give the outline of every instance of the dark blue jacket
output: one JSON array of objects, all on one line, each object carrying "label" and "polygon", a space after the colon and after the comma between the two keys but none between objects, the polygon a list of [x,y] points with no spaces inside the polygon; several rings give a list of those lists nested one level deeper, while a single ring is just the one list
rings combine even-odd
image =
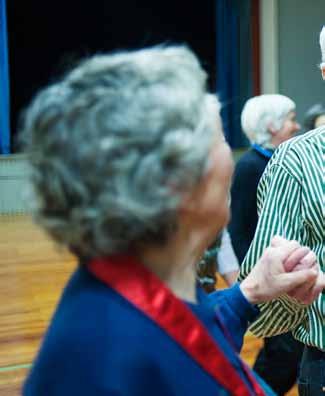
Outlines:
[{"label": "dark blue jacket", "polygon": [[[206,396],[227,395],[229,394],[219,385],[204,371],[170,338],[154,323],[113,290],[95,278],[86,268],[79,267],[67,285],[30,374],[25,384],[23,392],[23,396],[142,396],[179,396],[202,395]],[[207,296],[203,292],[199,292],[199,304],[188,304],[192,311],[204,324],[240,375],[245,379],[240,361],[215,320],[214,307],[217,303],[223,320],[229,330],[237,348],[241,347],[243,338],[248,322],[256,316],[257,310],[247,302],[237,284],[233,288]]]},{"label": "dark blue jacket", "polygon": [[250,149],[242,156],[236,165],[231,190],[231,220],[228,226],[228,230],[230,234],[233,248],[240,264],[242,263],[253,239],[257,225],[258,218],[257,209],[257,190],[258,184],[268,162],[270,157],[255,149]]}]

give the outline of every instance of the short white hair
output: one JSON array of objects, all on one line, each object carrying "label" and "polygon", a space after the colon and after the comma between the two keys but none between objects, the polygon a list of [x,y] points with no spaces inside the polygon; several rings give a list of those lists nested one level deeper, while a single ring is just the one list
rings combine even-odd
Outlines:
[{"label": "short white hair", "polygon": [[320,44],[322,56],[322,62],[320,66],[323,68],[325,67],[325,26],[323,26],[323,27],[320,34]]},{"label": "short white hair", "polygon": [[295,110],[296,106],[294,102],[289,98],[285,96],[277,94],[270,94],[268,95],[262,95],[251,98],[245,104],[241,116],[241,125],[243,131],[251,143],[256,143],[260,145],[264,145],[270,142],[271,138],[269,127],[271,126],[276,130],[281,130],[287,116],[290,112]]}]

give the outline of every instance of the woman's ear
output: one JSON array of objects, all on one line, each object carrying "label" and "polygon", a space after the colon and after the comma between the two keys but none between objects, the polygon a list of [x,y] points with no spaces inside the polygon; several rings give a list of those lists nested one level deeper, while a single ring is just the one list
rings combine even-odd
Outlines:
[{"label": "woman's ear", "polygon": [[199,202],[198,203],[199,199],[200,196],[197,191],[198,187],[195,187],[191,192],[187,192],[182,195],[181,201],[179,207],[179,212],[183,214],[187,214],[192,213],[197,211],[197,209]]},{"label": "woman's ear", "polygon": [[200,210],[203,201],[205,200],[206,190],[209,186],[211,172],[208,168],[201,176],[199,183],[190,190],[192,191],[185,192],[183,193],[179,207],[179,212],[184,214],[191,215],[196,215]]},{"label": "woman's ear", "polygon": [[270,132],[271,136],[275,136],[276,135],[278,131],[277,130],[271,122],[268,126],[268,131]]}]

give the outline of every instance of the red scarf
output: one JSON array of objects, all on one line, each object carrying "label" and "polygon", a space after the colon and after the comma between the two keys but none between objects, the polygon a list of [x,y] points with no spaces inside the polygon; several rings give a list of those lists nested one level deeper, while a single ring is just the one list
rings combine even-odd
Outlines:
[{"label": "red scarf", "polygon": [[102,259],[96,259],[90,262],[89,268],[93,275],[118,293],[166,332],[177,344],[211,376],[232,395],[241,396],[265,396],[264,392],[245,366],[243,366],[252,390],[244,382],[201,322],[184,303],[178,298],[165,286],[163,282],[141,264],[134,257],[121,255]]}]

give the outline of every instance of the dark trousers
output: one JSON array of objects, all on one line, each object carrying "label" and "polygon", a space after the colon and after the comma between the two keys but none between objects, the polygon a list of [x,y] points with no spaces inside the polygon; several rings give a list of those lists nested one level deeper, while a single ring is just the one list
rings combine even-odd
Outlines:
[{"label": "dark trousers", "polygon": [[313,347],[306,346],[303,353],[298,383],[299,393],[300,396],[325,396],[325,352]]},{"label": "dark trousers", "polygon": [[296,382],[298,377],[300,363],[303,350],[303,344],[294,339],[290,332],[282,335],[264,339],[264,346],[259,353],[253,368],[256,373],[272,388],[277,395],[281,396],[288,392]]}]

